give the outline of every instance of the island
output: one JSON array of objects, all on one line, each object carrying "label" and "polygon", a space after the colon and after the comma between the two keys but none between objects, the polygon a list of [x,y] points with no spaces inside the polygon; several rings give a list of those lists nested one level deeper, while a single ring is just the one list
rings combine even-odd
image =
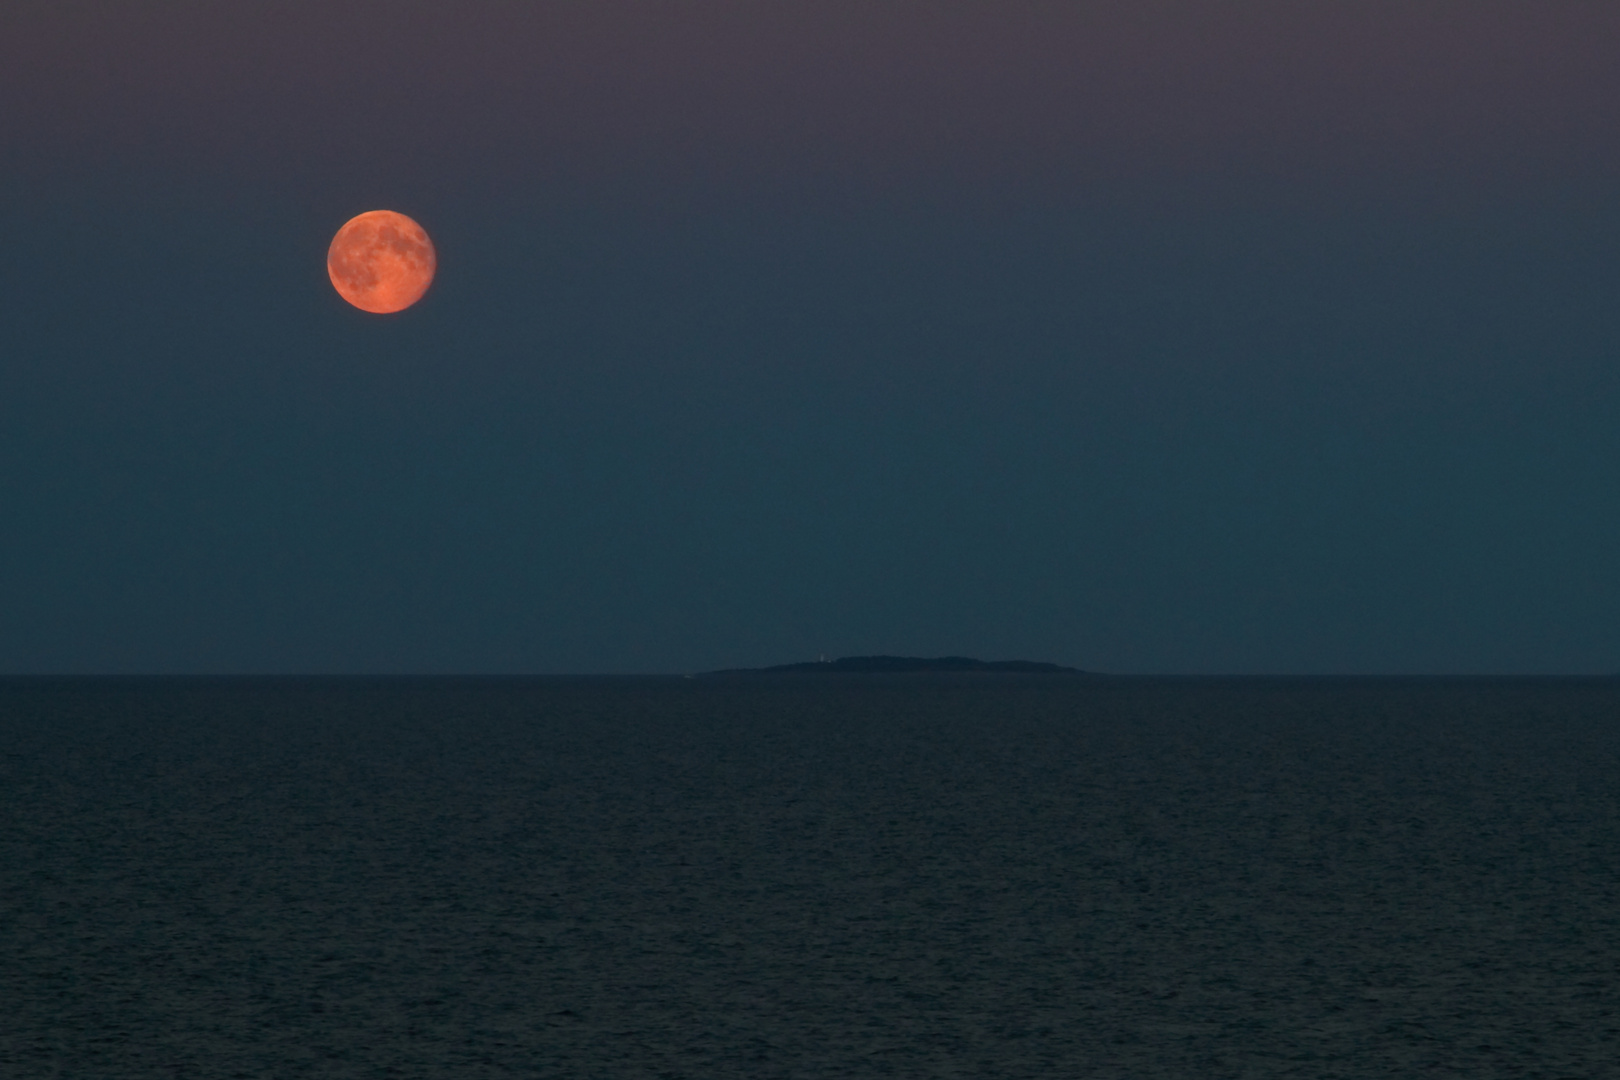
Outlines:
[{"label": "island", "polygon": [[1024,674],[1086,674],[1078,669],[1052,663],[1021,660],[986,661],[960,656],[951,656],[932,658],[875,655],[844,657],[836,659],[793,663],[757,668],[732,669],[703,673],[709,675],[837,674],[879,674],[937,672],[953,672]]}]

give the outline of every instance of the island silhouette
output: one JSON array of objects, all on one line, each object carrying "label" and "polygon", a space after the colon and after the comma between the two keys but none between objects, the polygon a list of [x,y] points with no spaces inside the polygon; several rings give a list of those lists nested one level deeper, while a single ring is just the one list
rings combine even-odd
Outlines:
[{"label": "island silhouette", "polygon": [[939,672],[973,672],[1027,674],[1083,674],[1079,669],[1051,663],[1023,660],[986,661],[968,657],[952,656],[932,658],[879,655],[842,657],[837,659],[790,663],[765,667],[732,669],[703,673],[707,675],[809,674],[849,674]]}]

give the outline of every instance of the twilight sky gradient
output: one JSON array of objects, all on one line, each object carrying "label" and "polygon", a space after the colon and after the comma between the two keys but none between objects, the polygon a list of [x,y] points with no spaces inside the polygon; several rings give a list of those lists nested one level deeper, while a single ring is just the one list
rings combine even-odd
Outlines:
[{"label": "twilight sky gradient", "polygon": [[[390,2],[9,2],[0,17],[0,672],[678,672],[865,652],[1031,657],[1120,672],[1617,672],[1620,660],[1620,8],[1613,4],[1145,2]],[[325,245],[349,216],[382,206],[416,217],[439,248],[439,280],[415,309],[384,318],[349,309],[326,282]]]}]

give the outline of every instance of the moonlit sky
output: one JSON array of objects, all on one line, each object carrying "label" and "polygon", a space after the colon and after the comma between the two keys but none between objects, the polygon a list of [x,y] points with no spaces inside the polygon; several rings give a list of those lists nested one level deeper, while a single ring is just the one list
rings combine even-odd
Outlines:
[{"label": "moonlit sky", "polygon": [[[1609,673],[1620,666],[1620,5],[1465,2],[743,2],[7,2],[0,30],[0,672],[677,672],[871,652],[1021,657],[1141,673]],[[438,245],[439,280],[416,308],[384,318],[347,308],[325,279],[325,245],[345,219],[374,207],[411,214]]]}]

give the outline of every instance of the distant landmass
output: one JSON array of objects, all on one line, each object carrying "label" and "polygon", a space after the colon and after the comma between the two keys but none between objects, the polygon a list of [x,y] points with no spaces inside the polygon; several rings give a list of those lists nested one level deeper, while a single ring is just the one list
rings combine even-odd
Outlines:
[{"label": "distant landmass", "polygon": [[830,660],[792,663],[758,668],[733,669],[704,673],[711,675],[768,674],[848,674],[938,672],[976,672],[1030,674],[1082,674],[1079,669],[1050,663],[1022,660],[988,661],[958,656],[930,658],[875,655],[847,657]]}]

